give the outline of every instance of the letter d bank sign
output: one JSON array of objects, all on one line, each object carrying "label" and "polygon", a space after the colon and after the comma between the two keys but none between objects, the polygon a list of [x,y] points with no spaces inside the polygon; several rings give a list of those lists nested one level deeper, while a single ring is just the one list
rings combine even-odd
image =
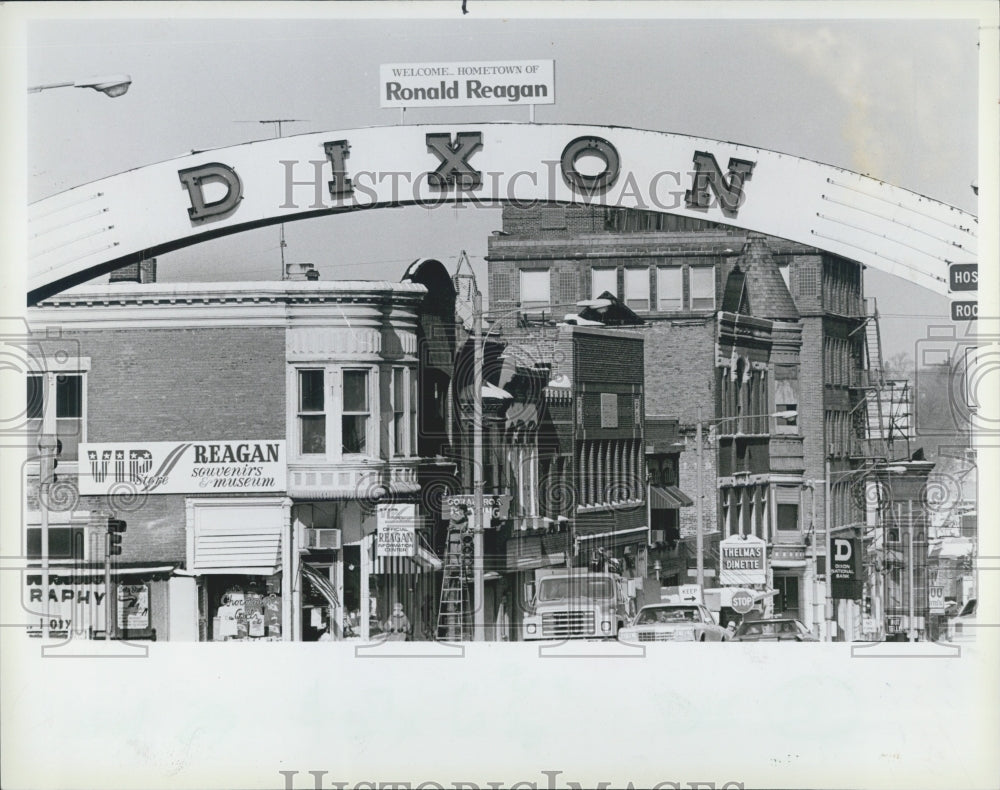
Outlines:
[{"label": "letter d bank sign", "polygon": [[856,538],[832,538],[830,546],[830,568],[832,575],[832,598],[837,599],[845,599],[860,600],[862,596],[862,578],[860,541]]}]

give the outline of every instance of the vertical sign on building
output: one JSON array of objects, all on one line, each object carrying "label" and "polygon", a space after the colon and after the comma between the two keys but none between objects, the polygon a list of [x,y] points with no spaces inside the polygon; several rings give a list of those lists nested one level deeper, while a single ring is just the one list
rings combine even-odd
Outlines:
[{"label": "vertical sign on building", "polygon": [[858,538],[833,538],[830,545],[831,557],[830,567],[832,576],[832,598],[837,599],[861,600],[862,595],[862,583],[860,543]]}]

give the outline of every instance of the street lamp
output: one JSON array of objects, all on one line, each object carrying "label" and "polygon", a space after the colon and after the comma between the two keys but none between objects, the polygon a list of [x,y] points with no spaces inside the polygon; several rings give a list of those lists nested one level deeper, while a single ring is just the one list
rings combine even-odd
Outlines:
[{"label": "street lamp", "polygon": [[123,74],[88,78],[75,81],[54,83],[32,86],[27,89],[27,93],[37,93],[45,90],[64,87],[91,88],[113,98],[118,97],[126,93],[132,81],[130,75]]},{"label": "street lamp", "polygon": [[696,485],[697,489],[696,504],[696,565],[697,583],[700,589],[704,590],[704,541],[702,492],[703,486],[702,478],[703,472],[703,450],[702,431],[703,425],[717,424],[736,419],[776,418],[783,419],[790,419],[797,416],[798,412],[794,410],[781,411],[768,414],[735,415],[705,420],[701,420],[701,407],[698,407],[696,424]]}]

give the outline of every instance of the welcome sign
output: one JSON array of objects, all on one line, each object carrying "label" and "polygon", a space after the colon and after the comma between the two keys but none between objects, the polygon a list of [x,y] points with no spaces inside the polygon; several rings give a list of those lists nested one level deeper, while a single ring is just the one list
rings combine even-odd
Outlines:
[{"label": "welcome sign", "polygon": [[554,60],[518,61],[400,64],[384,64],[380,65],[379,100],[382,108],[400,108],[497,105],[504,104],[551,104],[555,103]]},{"label": "welcome sign", "polygon": [[238,440],[221,441],[96,443],[80,443],[78,482],[80,495],[121,495],[127,492],[157,494],[251,492],[280,492],[286,490],[286,472],[285,441]]}]

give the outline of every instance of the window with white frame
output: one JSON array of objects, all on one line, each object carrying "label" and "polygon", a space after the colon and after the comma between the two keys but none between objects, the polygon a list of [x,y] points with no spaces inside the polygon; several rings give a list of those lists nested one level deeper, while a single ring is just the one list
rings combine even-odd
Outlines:
[{"label": "window with white frame", "polygon": [[297,411],[299,430],[299,452],[303,455],[326,455],[326,428],[325,369],[306,369],[298,371],[298,384]]},{"label": "window with white frame", "polygon": [[617,268],[612,267],[610,268],[591,268],[591,298],[596,299],[606,292],[618,297],[617,282]]},{"label": "window with white frame", "polygon": [[[53,408],[48,417],[54,421],[55,433],[61,445],[59,461],[78,461],[78,445],[84,438],[84,374],[77,372],[59,373],[33,374],[27,376],[26,406],[27,428],[30,436],[39,437],[42,431],[46,409]],[[48,393],[52,393],[54,397],[48,397]]]},{"label": "window with white frame", "polygon": [[691,266],[689,272],[690,310],[715,310],[715,266]]},{"label": "window with white frame", "polygon": [[370,371],[366,369],[344,369],[342,375],[341,440],[343,454],[368,454],[368,433],[371,412],[370,401]]},{"label": "window with white frame", "polygon": [[408,439],[409,435],[408,424],[409,417],[407,380],[408,372],[406,368],[394,367],[392,373],[391,405],[392,409],[392,455],[397,457],[409,455]]},{"label": "window with white frame", "polygon": [[649,268],[625,268],[624,291],[626,305],[633,310],[642,312],[650,310],[650,289]]},{"label": "window with white frame", "polygon": [[550,290],[551,282],[550,274],[548,269],[525,269],[520,271],[520,301],[522,308],[529,309],[547,308],[551,303],[551,294]]},{"label": "window with white frame", "polygon": [[657,293],[658,311],[665,312],[682,311],[683,304],[682,269],[678,267],[660,267],[657,271]]}]

